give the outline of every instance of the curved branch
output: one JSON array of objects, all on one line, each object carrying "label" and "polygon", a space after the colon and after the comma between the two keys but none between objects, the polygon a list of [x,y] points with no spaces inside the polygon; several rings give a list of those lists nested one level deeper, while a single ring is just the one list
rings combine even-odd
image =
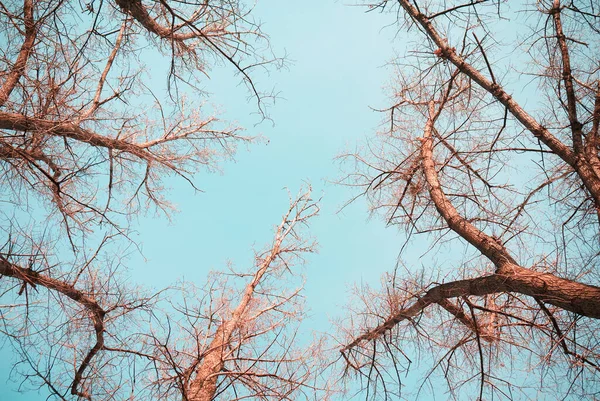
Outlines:
[{"label": "curved branch", "polygon": [[[585,284],[561,278],[549,273],[542,273],[519,266],[504,247],[492,237],[484,233],[462,217],[447,198],[441,187],[433,158],[433,136],[434,124],[444,104],[443,100],[439,102],[431,101],[429,105],[429,116],[425,128],[421,148],[422,167],[429,186],[429,192],[437,210],[450,228],[474,246],[497,266],[496,274],[442,284],[434,287],[418,298],[411,306],[404,308],[390,316],[385,322],[361,335],[341,349],[342,353],[365,342],[375,340],[404,320],[409,320],[419,314],[432,304],[438,304],[451,313],[472,330],[478,328],[461,313],[455,305],[448,303],[447,299],[472,295],[477,296],[513,292],[532,297],[537,301],[551,304],[583,316],[600,319],[600,287]],[[439,108],[435,109],[437,103]]]},{"label": "curved branch", "polygon": [[24,0],[24,4],[23,8],[24,14],[25,38],[16,61],[5,82],[0,89],[0,106],[3,106],[8,99],[11,93],[16,86],[19,80],[24,73],[26,64],[33,49],[37,33],[37,31],[33,17],[33,4],[32,0]]},{"label": "curved branch", "polygon": [[444,307],[444,300],[466,296],[482,296],[491,294],[512,292],[529,296],[541,301],[584,316],[600,320],[600,287],[580,283],[560,278],[552,274],[538,272],[515,265],[511,265],[503,274],[496,274],[441,284],[430,289],[411,305],[395,313],[378,326],[357,337],[340,351],[345,352],[365,342],[375,340],[404,320],[409,320],[421,313],[432,304],[440,304]]},{"label": "curved branch", "polygon": [[[497,269],[501,269],[506,263],[516,264],[516,262],[504,247],[497,241],[477,228],[463,217],[458,212],[447,198],[441,187],[433,158],[433,133],[435,120],[440,113],[434,110],[434,102],[430,102],[429,117],[425,127],[421,148],[422,167],[429,187],[429,192],[437,210],[451,229],[465,239],[496,265]],[[443,107],[443,103],[439,108]]]},{"label": "curved branch", "polygon": [[436,286],[427,291],[424,295],[418,298],[411,306],[404,308],[394,314],[383,323],[375,328],[369,330],[365,333],[359,336],[343,348],[342,352],[349,350],[357,346],[363,342],[374,340],[378,338],[398,324],[405,320],[409,320],[422,312],[432,304],[439,303],[451,298],[473,295],[481,296],[509,290],[504,281],[499,275],[491,275],[472,279],[455,281]]},{"label": "curved branch", "polygon": [[177,34],[174,29],[162,26],[153,18],[150,15],[140,0],[115,0],[116,4],[126,13],[130,15],[142,25],[148,31],[157,35],[162,38],[175,40],[178,41],[186,41],[184,40],[205,36],[201,33],[195,33],[191,32],[187,34]]},{"label": "curved branch", "polygon": [[[155,34],[161,38],[170,40],[176,42],[184,48],[188,50],[188,46],[184,42],[191,39],[200,39],[211,48],[227,60],[244,78],[248,84],[250,89],[256,98],[260,111],[264,115],[261,96],[247,70],[250,68],[263,64],[263,62],[244,67],[239,62],[234,59],[234,56],[239,50],[238,46],[232,45],[233,55],[228,53],[216,40],[219,36],[230,35],[238,42],[242,42],[239,32],[227,33],[221,24],[215,24],[216,28],[212,29],[208,29],[197,27],[193,20],[202,12],[197,12],[189,19],[177,13],[174,9],[169,6],[165,0],[160,0],[161,5],[165,7],[171,14],[173,18],[172,27],[166,27],[158,23],[148,12],[140,0],[115,0],[116,4],[120,7],[122,11],[130,15],[144,27],[148,31]],[[190,32],[184,34],[176,32],[184,26],[189,28]],[[179,25],[174,25],[174,19],[176,18],[184,22]]]},{"label": "curved branch", "polygon": [[26,269],[9,262],[5,257],[0,255],[0,276],[12,277],[23,281],[23,283],[28,284],[34,287],[39,285],[62,294],[81,305],[89,311],[91,320],[92,320],[96,338],[95,344],[89,351],[77,370],[71,386],[71,394],[90,400],[92,399],[88,392],[78,389],[83,379],[83,373],[89,366],[92,359],[104,347],[104,319],[106,312],[98,303],[97,301],[72,286],[61,281],[41,274],[31,269]]},{"label": "curved branch", "polygon": [[582,135],[582,128],[583,126],[577,117],[577,105],[573,81],[570,58],[567,43],[567,39],[562,28],[560,0],[554,0],[550,13],[553,17],[557,40],[562,59],[562,77],[565,85],[565,89],[567,97],[567,103],[566,107],[572,133],[573,148],[576,153],[581,153],[583,149]]}]

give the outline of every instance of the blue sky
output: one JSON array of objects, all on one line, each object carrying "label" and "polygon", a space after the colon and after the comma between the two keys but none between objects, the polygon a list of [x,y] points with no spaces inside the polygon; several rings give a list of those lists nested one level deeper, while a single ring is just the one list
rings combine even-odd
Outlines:
[{"label": "blue sky", "polygon": [[[210,78],[202,82],[209,108],[221,109],[220,118],[246,128],[245,135],[264,137],[256,143],[240,147],[234,161],[224,161],[216,173],[198,173],[194,182],[203,192],[196,192],[182,179],[173,178],[166,183],[171,188],[164,195],[179,209],[169,217],[142,214],[132,222],[133,236],[143,253],[131,250],[127,263],[130,284],[157,289],[185,280],[202,286],[211,271],[224,271],[230,263],[239,271],[253,267],[254,251],[263,249],[288,206],[288,191],[295,194],[310,182],[314,198],[322,198],[320,216],[311,222],[310,233],[319,243],[318,253],[307,258],[305,292],[308,314],[303,329],[307,331],[333,332],[331,321],[345,316],[353,285],[369,285],[378,288],[382,273],[394,269],[404,237],[396,227],[386,227],[381,215],[371,216],[365,200],[361,198],[342,210],[343,205],[358,194],[356,189],[334,184],[344,175],[335,156],[353,152],[378,130],[385,116],[371,109],[385,108],[390,102],[386,96],[394,71],[385,64],[404,52],[407,38],[404,31],[398,33],[395,13],[382,14],[348,3],[330,0],[308,0],[301,2],[259,0],[252,16],[261,22],[276,55],[287,55],[287,68],[265,74],[258,72],[253,77],[260,90],[279,92],[279,97],[268,113],[273,120],[260,122],[255,103],[229,64],[219,63],[210,72]],[[501,70],[507,71],[506,87],[517,100],[539,115],[547,111],[537,109],[542,103],[533,79],[517,71],[530,59],[514,54],[514,46],[493,55]],[[8,381],[12,359],[10,347],[6,346],[0,350],[0,401],[35,401],[47,399],[44,393],[17,393],[18,383]],[[425,273],[432,272],[438,266],[468,260],[464,245],[441,241],[428,256]],[[415,270],[422,266],[419,257],[427,243],[417,237],[401,260]],[[510,42],[525,29],[504,28],[508,21],[500,20],[494,40]],[[152,68],[166,70],[166,61],[150,51],[145,56]],[[420,368],[411,367],[406,383],[419,382]],[[166,85],[165,74],[149,77],[153,86]],[[520,184],[529,179],[528,173],[520,171],[511,181]],[[521,1],[511,4],[515,9],[522,6]],[[514,23],[516,17],[507,12]]]},{"label": "blue sky", "polygon": [[[182,180],[172,179],[168,198],[179,208],[170,221],[164,217],[142,216],[137,223],[137,240],[143,250],[143,257],[134,253],[129,262],[131,281],[142,285],[159,288],[183,278],[201,284],[210,270],[223,270],[229,260],[240,269],[252,267],[253,250],[262,248],[272,235],[274,227],[287,207],[288,197],[285,187],[295,194],[307,181],[312,185],[314,197],[322,197],[320,216],[312,223],[310,233],[319,241],[319,253],[309,258],[306,268],[305,294],[311,315],[305,327],[319,331],[330,331],[330,319],[343,316],[343,305],[347,303],[351,285],[363,283],[377,285],[382,272],[391,270],[395,264],[402,237],[395,228],[387,228],[379,217],[370,218],[366,203],[360,200],[339,212],[344,203],[356,194],[355,190],[331,183],[342,177],[339,165],[334,159],[337,155],[353,150],[376,130],[383,116],[369,109],[387,105],[384,89],[391,78],[391,70],[384,66],[400,49],[401,39],[393,40],[396,30],[392,25],[396,15],[366,13],[364,8],[333,1],[288,2],[271,0],[261,0],[254,11],[255,18],[263,22],[263,30],[270,35],[273,48],[279,54],[288,54],[288,68],[257,77],[259,86],[266,91],[275,86],[281,96],[269,111],[275,125],[265,122],[256,126],[255,106],[228,66],[215,66],[204,88],[212,94],[208,100],[223,110],[221,117],[246,127],[246,135],[262,135],[269,140],[240,148],[235,161],[222,164],[222,173],[200,173],[195,182],[204,192],[196,193]],[[43,395],[15,393],[17,385],[8,381],[10,353],[4,348],[1,354],[5,362],[0,365],[0,401],[46,399]]]},{"label": "blue sky", "polygon": [[[379,272],[393,265],[397,252],[398,237],[394,229],[385,229],[382,222],[376,219],[369,221],[367,205],[360,201],[338,214],[340,207],[356,193],[352,189],[331,183],[341,176],[339,165],[333,158],[347,150],[351,151],[377,128],[382,116],[368,108],[387,103],[382,90],[389,78],[389,70],[382,67],[393,54],[390,39],[393,29],[381,33],[381,28],[389,19],[337,2],[319,2],[291,5],[273,1],[260,2],[254,15],[264,22],[263,29],[270,34],[274,49],[289,53],[290,69],[272,73],[268,81],[263,76],[258,84],[276,86],[282,97],[271,110],[274,126],[267,122],[255,127],[254,105],[246,102],[245,90],[231,79],[231,70],[213,72],[213,81],[206,87],[214,94],[211,99],[223,105],[225,119],[234,120],[247,128],[247,134],[263,134],[269,141],[240,149],[235,162],[224,164],[223,174],[201,175],[197,181],[205,193],[194,195],[184,182],[175,182],[171,198],[179,208],[172,221],[143,219],[140,229],[142,242],[149,262],[144,268],[159,268],[165,264],[173,265],[190,280],[197,279],[186,275],[195,273],[200,280],[207,269],[220,269],[228,258],[240,266],[251,261],[252,247],[260,248],[268,241],[288,202],[285,187],[295,194],[306,181],[312,183],[314,197],[323,196],[320,216],[310,229],[320,244],[320,253],[312,259],[307,271],[310,304],[310,291],[327,288],[332,302],[345,302],[345,281],[378,280]],[[188,252],[190,238],[194,238],[194,249],[204,255],[200,262]],[[173,260],[173,253],[161,251],[172,246],[180,260]],[[315,301],[312,309],[323,307],[323,300]],[[169,235],[146,235],[154,231]]]}]

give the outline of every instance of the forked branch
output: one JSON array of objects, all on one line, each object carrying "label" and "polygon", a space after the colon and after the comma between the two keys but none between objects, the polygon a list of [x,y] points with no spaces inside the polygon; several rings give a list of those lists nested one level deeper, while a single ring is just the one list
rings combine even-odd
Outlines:
[{"label": "forked branch", "polygon": [[6,80],[0,89],[0,106],[3,106],[10,96],[24,72],[27,62],[34,47],[34,43],[36,39],[37,31],[33,15],[33,0],[24,0],[23,11],[24,17],[23,17],[25,28],[25,37],[17,58],[6,78]]},{"label": "forked branch", "polygon": [[580,283],[560,278],[552,274],[538,272],[512,265],[507,273],[489,275],[470,279],[454,281],[435,286],[420,296],[409,306],[402,309],[386,319],[383,323],[359,336],[342,348],[342,352],[348,351],[364,342],[377,340],[386,332],[390,330],[403,321],[412,319],[420,314],[432,304],[444,304],[444,301],[454,298],[470,296],[480,296],[511,292],[523,294],[572,312],[595,319],[600,319],[600,287]]},{"label": "forked branch", "polygon": [[435,54],[455,65],[461,72],[469,77],[483,89],[490,94],[506,108],[522,125],[573,169],[577,172],[584,185],[591,194],[600,217],[600,179],[586,160],[578,155],[568,146],[563,143],[520,106],[506,91],[502,86],[485,77],[483,73],[466,61],[448,42],[437,30],[429,18],[418,10],[409,0],[397,0],[409,16],[418,23],[426,34],[438,48]]},{"label": "forked branch", "polygon": [[42,274],[30,268],[24,268],[14,264],[7,260],[4,256],[0,255],[0,276],[11,277],[22,281],[24,285],[29,285],[33,287],[42,286],[52,291],[55,291],[71,299],[86,309],[93,324],[95,338],[95,342],[78,367],[71,385],[71,394],[90,400],[91,396],[88,391],[81,388],[85,370],[90,366],[92,360],[104,346],[104,334],[105,328],[104,319],[107,312],[101,307],[97,301],[88,295],[69,284]]},{"label": "forked branch", "polygon": [[[233,343],[234,334],[238,330],[243,330],[252,324],[253,319],[263,314],[261,313],[252,313],[251,305],[257,301],[261,294],[256,290],[276,266],[277,259],[281,260],[287,269],[286,254],[297,254],[313,251],[313,245],[303,246],[298,233],[299,226],[307,224],[308,220],[317,214],[319,210],[318,206],[310,197],[310,190],[291,202],[290,207],[278,227],[269,250],[258,258],[259,263],[249,282],[241,295],[238,305],[233,311],[230,318],[224,321],[219,325],[207,351],[204,353],[194,369],[185,392],[185,399],[189,401],[209,401],[213,399],[217,391],[217,383],[219,376],[230,375],[225,366],[227,360],[236,349]],[[246,372],[245,376],[252,375],[252,372]],[[278,374],[272,374],[273,378],[278,378]]]}]

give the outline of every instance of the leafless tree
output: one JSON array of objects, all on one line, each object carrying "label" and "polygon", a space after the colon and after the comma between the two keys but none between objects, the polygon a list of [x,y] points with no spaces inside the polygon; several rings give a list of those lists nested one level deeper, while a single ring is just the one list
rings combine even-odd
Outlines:
[{"label": "leafless tree", "polygon": [[[175,309],[181,311],[182,319],[176,323],[180,336],[172,336],[173,328],[168,317],[158,319],[155,326],[162,335],[153,332],[143,338],[156,353],[151,358],[157,366],[155,399],[168,399],[171,393],[184,395],[186,400],[238,399],[269,399],[284,400],[328,398],[328,386],[319,377],[324,368],[320,341],[313,342],[311,338],[298,338],[298,324],[303,315],[302,299],[299,294],[303,284],[302,277],[295,272],[294,265],[303,260],[303,255],[314,251],[315,244],[310,240],[303,239],[302,231],[309,219],[316,215],[318,208],[307,192],[291,200],[290,208],[277,228],[273,241],[265,251],[256,255],[254,268],[245,274],[235,273],[223,275],[211,282],[210,288],[202,289],[203,296],[191,298],[204,300],[197,305],[190,303],[187,294]],[[241,289],[231,282],[231,278],[247,283]],[[185,294],[194,293],[185,288]],[[168,386],[160,385],[165,380]]]},{"label": "leafless tree", "polygon": [[[267,39],[240,3],[235,1],[199,2],[150,2],[146,5],[140,1],[93,1],[84,6],[62,0],[3,4],[1,12],[4,52],[1,56],[3,80],[0,92],[0,118],[3,183],[12,189],[6,202],[24,203],[18,196],[24,186],[60,213],[69,233],[86,225],[101,222],[117,225],[116,214],[130,214],[149,204],[164,210],[168,207],[161,196],[162,181],[171,175],[177,175],[191,181],[191,174],[202,168],[215,168],[218,160],[233,153],[237,144],[251,139],[240,135],[239,127],[228,127],[217,119],[209,108],[204,113],[201,92],[195,86],[209,70],[215,59],[225,60],[240,73],[262,108],[264,96],[256,90],[248,74],[253,68],[278,61],[269,52]],[[160,70],[152,60],[163,57],[169,62],[167,88],[160,87]],[[98,175],[107,177],[99,186]],[[148,85],[148,74],[152,74],[152,85]]]},{"label": "leafless tree", "polygon": [[[303,255],[314,251],[315,244],[303,234],[309,220],[318,213],[318,206],[310,197],[310,191],[290,199],[290,207],[277,228],[272,243],[255,255],[255,266],[246,272],[216,273],[206,286],[198,289],[190,282],[149,295],[125,284],[119,266],[111,266],[110,259],[87,258],[84,266],[73,266],[70,272],[61,272],[57,267],[63,264],[58,255],[42,250],[35,258],[12,249],[3,251],[0,257],[0,272],[4,278],[3,301],[13,300],[2,305],[2,332],[13,341],[21,357],[15,369],[26,377],[28,385],[47,386],[51,395],[58,399],[180,399],[194,401],[250,399],[273,400],[326,399],[329,393],[326,381],[319,376],[323,371],[322,342],[296,333],[303,315],[301,292],[303,281],[296,264],[303,261]],[[108,247],[107,241],[103,241],[101,248]]]},{"label": "leafless tree", "polygon": [[[423,240],[429,240],[420,270],[405,263],[402,255],[395,271],[383,278],[384,290],[364,289],[358,293],[361,304],[345,324],[341,352],[347,370],[365,381],[367,398],[419,395],[428,389],[459,399],[582,398],[597,398],[600,390],[600,353],[599,342],[600,295],[599,278],[600,174],[598,129],[600,125],[600,16],[597,2],[552,0],[532,2],[399,0],[374,3],[369,8],[398,12],[403,39],[412,34],[413,49],[397,62],[397,83],[393,89],[393,105],[384,111],[388,117],[384,128],[362,153],[350,156],[357,168],[348,177],[348,184],[360,186],[375,210],[383,212],[389,224],[401,226],[408,238],[401,252]],[[421,361],[420,387],[406,389],[401,383],[415,358]],[[446,382],[445,390],[431,389]]]},{"label": "leafless tree", "polygon": [[[253,139],[240,135],[240,129],[219,121],[209,106],[204,105],[198,85],[214,63],[224,63],[234,69],[255,99],[262,114],[268,95],[259,92],[251,78],[253,69],[277,67],[280,62],[270,51],[268,40],[251,17],[250,10],[237,0],[191,1],[92,0],[88,3],[57,0],[0,3],[0,37],[3,44],[0,56],[0,207],[2,242],[0,250],[0,330],[19,355],[12,374],[22,378],[23,388],[45,387],[52,399],[120,400],[125,399],[293,399],[327,397],[319,380],[319,343],[306,338],[298,340],[295,331],[302,316],[301,275],[295,267],[315,245],[301,233],[319,208],[308,191],[290,199],[291,205],[267,250],[257,254],[254,266],[244,272],[219,273],[199,289],[189,282],[155,293],[127,284],[121,256],[132,243],[128,238],[131,219],[148,209],[169,213],[170,207],[165,197],[164,183],[172,176],[181,177],[193,186],[194,174],[202,169],[218,169],[218,162],[233,155],[236,145]],[[165,71],[154,60],[160,58],[168,61]]]}]

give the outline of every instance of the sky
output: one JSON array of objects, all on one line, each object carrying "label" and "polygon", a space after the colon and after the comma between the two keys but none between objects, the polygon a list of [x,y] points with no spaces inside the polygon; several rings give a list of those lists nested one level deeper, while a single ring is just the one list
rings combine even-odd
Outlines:
[{"label": "sky", "polygon": [[248,104],[246,90],[231,78],[231,69],[214,70],[206,89],[213,94],[209,99],[223,106],[223,119],[237,122],[246,128],[245,134],[263,136],[265,140],[239,149],[235,162],[225,162],[220,173],[199,175],[196,183],[205,192],[196,194],[183,180],[174,181],[170,197],[179,210],[170,220],[149,218],[140,219],[139,236],[147,262],[133,267],[150,274],[137,275],[151,284],[164,285],[163,269],[168,266],[174,277],[181,276],[191,281],[202,282],[209,270],[223,270],[229,260],[239,268],[251,267],[254,250],[260,250],[271,240],[274,230],[288,206],[288,191],[294,195],[310,182],[314,198],[322,198],[320,216],[311,223],[310,234],[319,242],[318,253],[311,257],[306,269],[306,296],[313,315],[325,325],[328,315],[339,315],[339,309],[347,300],[346,293],[349,284],[363,281],[376,284],[382,272],[394,267],[401,238],[395,228],[386,229],[382,219],[370,218],[368,207],[363,200],[341,210],[345,203],[357,194],[355,190],[335,183],[343,174],[335,157],[348,151],[354,151],[379,125],[383,116],[369,108],[387,105],[384,89],[390,78],[386,63],[394,54],[391,38],[396,31],[392,28],[382,31],[383,26],[394,21],[391,15],[364,14],[364,8],[352,7],[340,2],[317,1],[298,4],[273,1],[260,1],[253,14],[263,22],[263,30],[270,35],[273,49],[288,53],[289,68],[258,80],[261,86],[274,85],[281,95],[269,112],[274,124],[267,121],[254,126],[259,119],[252,101]]},{"label": "sky", "polygon": [[[179,210],[170,216],[142,215],[132,222],[133,240],[140,246],[141,254],[131,247],[127,263],[130,284],[157,289],[185,280],[203,286],[211,271],[224,271],[232,264],[237,271],[251,269],[254,263],[254,252],[263,249],[272,239],[275,227],[288,207],[288,193],[294,195],[311,183],[313,198],[320,199],[321,214],[311,222],[309,233],[318,243],[318,253],[309,256],[304,270],[305,280],[304,293],[308,314],[302,330],[333,333],[332,321],[346,316],[353,286],[369,285],[378,288],[383,273],[394,270],[404,235],[395,227],[387,227],[381,215],[372,215],[363,197],[344,207],[348,201],[358,195],[358,189],[336,184],[345,175],[336,156],[354,152],[378,131],[385,116],[374,110],[387,107],[393,69],[386,64],[404,53],[407,39],[403,32],[399,33],[394,12],[383,14],[354,5],[358,1],[310,0],[295,2],[276,0],[258,0],[252,16],[262,22],[262,30],[270,36],[271,46],[277,55],[286,55],[286,68],[254,76],[256,85],[263,91],[275,90],[280,95],[269,111],[270,120],[261,122],[254,102],[230,65],[218,63],[203,83],[208,105],[221,111],[220,119],[245,127],[244,135],[262,137],[255,143],[239,147],[234,161],[222,161],[219,172],[196,174],[194,182],[201,192],[194,191],[185,180],[174,178],[168,181],[167,199]],[[0,401],[35,401],[47,399],[43,392],[18,393],[19,384],[9,380],[12,357],[9,346],[0,349]],[[518,77],[507,89],[528,107],[535,108],[534,86],[526,83],[528,77]],[[423,246],[417,239],[401,257],[404,262],[418,269]],[[428,256],[442,260],[453,252],[442,245]],[[519,64],[524,60],[515,60],[511,50],[502,56],[502,62]],[[166,69],[165,61],[158,58],[147,62]],[[503,34],[494,40],[507,39],[517,33],[499,30]],[[418,381],[419,370],[414,368],[408,382],[414,377]],[[461,248],[454,255],[461,258]]]},{"label": "sky", "polygon": [[[260,0],[253,13],[271,39],[275,53],[288,55],[288,68],[260,77],[257,84],[266,91],[273,87],[281,94],[269,112],[273,122],[259,122],[255,105],[228,65],[214,67],[205,89],[212,94],[207,100],[222,110],[222,119],[236,122],[245,127],[247,136],[262,135],[265,140],[240,148],[233,162],[222,163],[220,173],[200,173],[194,181],[203,192],[194,192],[184,180],[172,179],[167,197],[179,210],[170,217],[142,216],[134,223],[137,233],[134,237],[143,251],[143,256],[133,253],[128,264],[132,282],[149,287],[161,288],[182,279],[202,284],[211,270],[224,270],[229,262],[241,269],[252,267],[254,250],[261,250],[272,237],[273,230],[288,206],[288,190],[294,195],[307,183],[311,183],[314,198],[322,198],[320,216],[311,223],[310,234],[319,242],[318,253],[307,259],[305,293],[309,316],[304,326],[312,330],[327,332],[331,330],[331,320],[342,316],[353,285],[368,284],[377,286],[382,273],[391,270],[395,265],[402,236],[395,227],[386,228],[380,216],[370,217],[367,203],[360,199],[342,210],[343,205],[357,194],[356,190],[334,183],[344,175],[335,156],[353,151],[375,132],[384,116],[371,109],[387,106],[386,89],[391,78],[391,69],[385,66],[403,46],[402,38],[396,38],[395,15],[375,13],[340,1],[320,0],[297,2]],[[7,348],[0,351],[0,401],[44,400],[44,394],[15,392],[19,384],[8,381],[11,354]]]}]

